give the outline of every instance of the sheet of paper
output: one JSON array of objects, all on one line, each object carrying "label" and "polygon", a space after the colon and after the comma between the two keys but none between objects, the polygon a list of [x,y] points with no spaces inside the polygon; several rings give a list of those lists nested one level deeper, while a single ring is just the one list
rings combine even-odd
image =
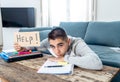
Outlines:
[{"label": "sheet of paper", "polygon": [[75,67],[71,64],[67,64],[62,67],[46,67],[48,66],[52,66],[59,65],[59,63],[58,62],[54,62],[47,60],[43,65],[37,72],[38,73],[52,74],[72,74],[73,70],[73,67]]},{"label": "sheet of paper", "polygon": [[53,56],[56,57],[57,57],[57,56],[50,47],[49,49],[48,47],[48,49]]},{"label": "sheet of paper", "polygon": [[17,50],[13,49],[9,49],[5,50],[2,50],[2,51],[7,53],[8,52],[15,52]]},{"label": "sheet of paper", "polygon": [[65,62],[58,62],[59,65],[67,65],[69,63]]},{"label": "sheet of paper", "polygon": [[14,35],[14,42],[20,44],[20,45],[25,47],[30,46],[28,47],[33,46],[31,47],[36,46],[40,46],[40,39],[39,32],[15,32]]}]

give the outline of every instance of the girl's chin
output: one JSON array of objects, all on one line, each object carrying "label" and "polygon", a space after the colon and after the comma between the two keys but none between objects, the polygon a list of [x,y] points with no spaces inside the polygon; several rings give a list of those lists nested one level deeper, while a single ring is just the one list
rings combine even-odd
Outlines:
[{"label": "girl's chin", "polygon": [[58,57],[62,57],[64,56],[58,55],[56,56]]}]

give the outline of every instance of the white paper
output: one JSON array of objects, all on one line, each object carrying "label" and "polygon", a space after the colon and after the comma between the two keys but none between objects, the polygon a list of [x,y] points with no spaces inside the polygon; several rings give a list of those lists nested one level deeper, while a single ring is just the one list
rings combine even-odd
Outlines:
[{"label": "white paper", "polygon": [[58,57],[53,51],[51,48],[48,48],[48,49],[50,52],[54,57]]},{"label": "white paper", "polygon": [[8,52],[15,52],[17,50],[13,49],[5,49],[7,50],[2,50],[2,51],[7,53]]},{"label": "white paper", "polygon": [[45,66],[47,66],[60,65],[56,62],[54,62],[47,60],[43,65],[37,72],[38,73],[52,74],[72,74],[73,70],[73,67],[75,67],[71,64],[67,64],[62,67],[49,67],[51,68],[47,67]]}]

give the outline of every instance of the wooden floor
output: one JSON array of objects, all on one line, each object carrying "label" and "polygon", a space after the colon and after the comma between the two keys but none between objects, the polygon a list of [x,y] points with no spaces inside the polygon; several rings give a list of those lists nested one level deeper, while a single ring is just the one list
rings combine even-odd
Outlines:
[{"label": "wooden floor", "polygon": [[32,59],[20,61],[8,63],[4,62],[1,58],[0,61],[0,82],[111,82],[111,79],[118,73],[119,69],[120,68],[116,68],[108,66],[104,66],[102,70],[97,71],[93,70],[89,70],[76,67],[75,66],[74,71],[72,75],[60,75],[44,74],[38,74],[37,71],[44,63],[50,56],[51,58],[51,55],[44,55],[43,57],[39,58]]},{"label": "wooden floor", "polygon": [[[119,70],[119,68],[116,68],[108,66],[104,66],[102,70],[98,71],[93,70],[89,70],[76,67],[75,66],[74,71],[72,75],[54,75],[61,79],[65,80],[69,82],[111,82],[111,81],[115,74],[117,74]],[[47,58],[51,56],[49,55],[47,55],[41,58],[37,58],[35,59],[25,60],[16,62],[16,63],[27,67],[30,68],[37,70],[40,68],[47,59]],[[57,81],[60,82],[62,81]],[[52,78],[53,80],[53,77]]]},{"label": "wooden floor", "polygon": [[[2,77],[0,77],[0,82],[9,82],[6,80]],[[2,47],[0,45],[0,53],[2,51]]]},{"label": "wooden floor", "polygon": [[0,78],[0,82],[9,82],[7,80],[1,77]]}]

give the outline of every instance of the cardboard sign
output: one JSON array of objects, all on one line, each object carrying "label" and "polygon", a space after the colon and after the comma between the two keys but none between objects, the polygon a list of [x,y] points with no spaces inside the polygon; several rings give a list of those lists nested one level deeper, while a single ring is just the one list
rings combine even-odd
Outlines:
[{"label": "cardboard sign", "polygon": [[14,42],[19,44],[20,45],[25,47],[29,46],[33,47],[36,46],[40,46],[40,37],[39,32],[15,32],[14,35]]}]

